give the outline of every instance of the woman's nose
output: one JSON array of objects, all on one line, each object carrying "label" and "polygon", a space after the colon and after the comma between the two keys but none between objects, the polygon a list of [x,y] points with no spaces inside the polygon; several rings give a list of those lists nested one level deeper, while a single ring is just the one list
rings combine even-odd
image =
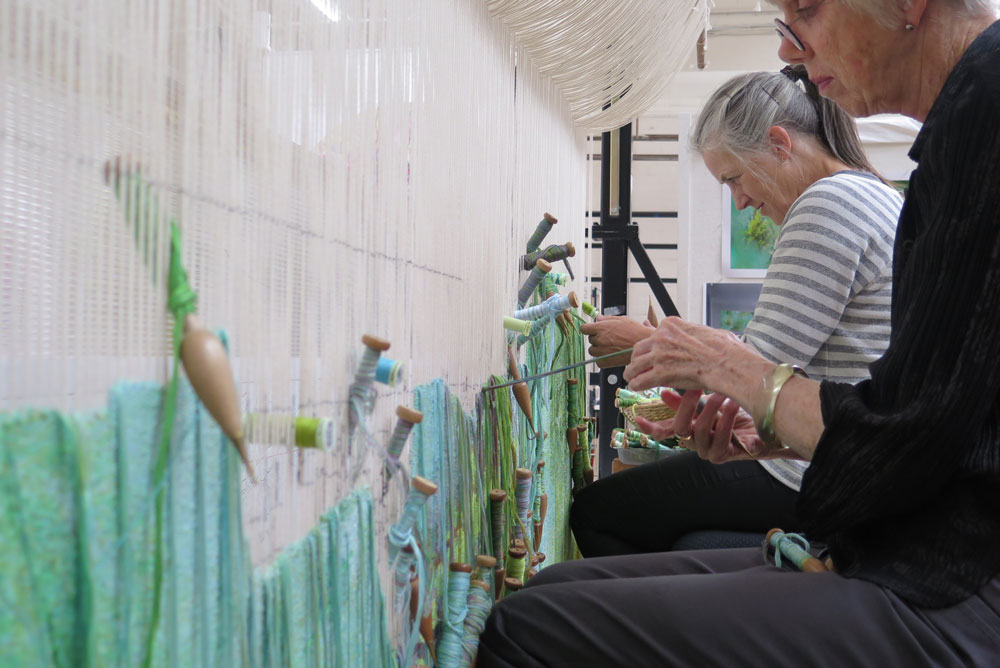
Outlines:
[{"label": "woman's nose", "polygon": [[778,55],[781,60],[790,64],[797,64],[804,63],[805,58],[810,52],[810,46],[805,42],[802,43],[806,50],[800,50],[788,39],[782,36],[779,44]]}]

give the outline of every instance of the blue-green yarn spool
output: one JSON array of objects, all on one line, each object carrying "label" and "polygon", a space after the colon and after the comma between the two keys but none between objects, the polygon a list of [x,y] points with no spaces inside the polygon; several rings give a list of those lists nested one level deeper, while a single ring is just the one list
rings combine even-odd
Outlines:
[{"label": "blue-green yarn spool", "polygon": [[375,379],[379,382],[391,386],[395,386],[403,367],[402,363],[389,359],[384,356],[380,356],[378,360],[375,372]]}]

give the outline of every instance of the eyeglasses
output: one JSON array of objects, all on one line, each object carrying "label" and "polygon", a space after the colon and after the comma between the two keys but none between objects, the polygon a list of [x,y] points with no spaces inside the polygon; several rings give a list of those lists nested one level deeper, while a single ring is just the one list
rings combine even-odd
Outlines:
[{"label": "eyeglasses", "polygon": [[[774,19],[777,31],[780,36],[788,40],[800,51],[806,51],[802,42],[791,29],[791,25],[803,18],[804,14],[793,20],[791,24],[786,23],[780,19]],[[814,5],[799,11],[807,11],[811,12],[827,1],[821,0]]]}]

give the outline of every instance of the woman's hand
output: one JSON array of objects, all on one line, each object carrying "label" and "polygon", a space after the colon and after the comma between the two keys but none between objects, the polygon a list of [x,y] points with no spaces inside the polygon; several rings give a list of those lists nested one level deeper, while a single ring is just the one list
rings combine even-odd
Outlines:
[{"label": "woman's hand", "polygon": [[[644,339],[656,330],[652,327],[625,316],[607,316],[599,315],[595,322],[581,325],[580,331],[589,337],[590,348],[588,352],[590,357],[596,357],[613,353],[620,350],[631,348],[638,342]],[[630,353],[623,354],[598,362],[598,367],[605,368],[625,365],[629,362]]]},{"label": "woman's hand", "polygon": [[716,464],[736,460],[786,458],[801,458],[787,448],[769,449],[758,436],[751,416],[741,409],[735,401],[720,394],[712,394],[703,400],[701,390],[688,390],[683,396],[665,389],[661,394],[662,400],[677,412],[673,419],[654,423],[638,416],[636,422],[640,430],[658,440],[676,435],[681,445],[694,451],[702,458]]},{"label": "woman's hand", "polygon": [[631,390],[642,390],[657,386],[667,386],[682,389],[715,389],[709,381],[726,376],[732,369],[734,351],[749,349],[731,332],[690,323],[676,317],[670,317],[661,321],[659,327],[642,340],[635,344],[630,363],[623,373]]}]

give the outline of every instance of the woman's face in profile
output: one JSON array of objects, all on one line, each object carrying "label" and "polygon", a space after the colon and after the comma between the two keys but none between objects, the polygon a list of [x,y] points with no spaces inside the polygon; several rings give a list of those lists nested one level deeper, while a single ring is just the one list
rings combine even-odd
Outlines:
[{"label": "woman's face in profile", "polygon": [[901,80],[893,67],[893,49],[901,48],[905,41],[901,39],[902,25],[894,32],[882,26],[872,17],[830,0],[794,0],[780,3],[786,21],[802,43],[804,50],[800,50],[787,39],[781,38],[778,54],[785,63],[805,65],[810,79],[814,82],[822,95],[833,100],[852,116],[857,117],[898,110]]},{"label": "woman's face in profile", "polygon": [[702,153],[703,161],[708,169],[719,182],[730,188],[736,207],[741,210],[748,206],[757,209],[780,225],[797,194],[791,195],[780,183],[777,157],[768,152],[757,154],[746,160],[741,160],[727,150],[707,150]]}]

